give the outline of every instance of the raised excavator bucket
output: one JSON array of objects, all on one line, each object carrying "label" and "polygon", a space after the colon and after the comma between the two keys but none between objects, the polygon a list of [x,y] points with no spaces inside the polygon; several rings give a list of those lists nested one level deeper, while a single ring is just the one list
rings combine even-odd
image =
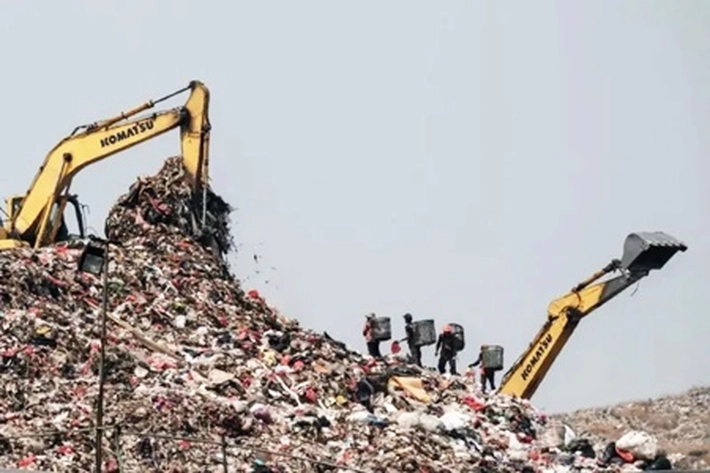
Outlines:
[{"label": "raised excavator bucket", "polygon": [[638,232],[629,234],[625,239],[623,255],[621,261],[621,267],[631,272],[647,272],[660,269],[678,252],[685,252],[687,249],[687,245],[675,238],[663,232],[658,231],[656,232]]}]

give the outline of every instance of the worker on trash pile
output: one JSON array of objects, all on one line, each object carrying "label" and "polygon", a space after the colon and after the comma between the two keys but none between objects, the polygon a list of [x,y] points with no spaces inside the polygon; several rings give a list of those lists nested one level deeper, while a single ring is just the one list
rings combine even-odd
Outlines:
[{"label": "worker on trash pile", "polygon": [[457,352],[455,346],[455,336],[452,327],[447,323],[443,328],[442,332],[438,337],[435,350],[435,356],[439,356],[438,365],[438,370],[442,375],[446,370],[446,365],[448,362],[450,374],[457,375],[456,366],[456,358]]},{"label": "worker on trash pile", "polygon": [[369,313],[371,314],[366,315],[366,320],[365,325],[363,330],[363,334],[366,340],[367,348],[368,352],[370,356],[377,359],[381,358],[380,349],[380,342],[374,339],[373,326],[375,315],[374,313]]},{"label": "worker on trash pile", "polygon": [[495,381],[495,371],[485,366],[483,362],[483,352],[486,346],[487,345],[481,345],[481,350],[478,357],[476,361],[468,365],[470,369],[471,368],[481,365],[481,370],[480,381],[482,386],[482,390],[485,394],[486,390],[486,385],[489,384],[492,392],[496,390]]},{"label": "worker on trash pile", "polygon": [[374,394],[374,388],[365,377],[361,377],[357,382],[356,387],[356,395],[358,402],[366,408],[370,413],[374,412],[372,404],[372,398]]},{"label": "worker on trash pile", "polygon": [[405,330],[406,338],[403,340],[406,340],[410,354],[411,359],[413,363],[420,367],[422,366],[421,359],[421,348],[414,343],[415,334],[414,327],[412,322],[413,318],[411,314],[408,313],[404,315],[405,325]]},{"label": "worker on trash pile", "polygon": [[371,383],[369,382],[360,369],[356,369],[353,374],[355,383],[353,387],[355,400],[365,407],[370,413],[374,412],[372,404],[372,397],[374,396],[375,390]]}]

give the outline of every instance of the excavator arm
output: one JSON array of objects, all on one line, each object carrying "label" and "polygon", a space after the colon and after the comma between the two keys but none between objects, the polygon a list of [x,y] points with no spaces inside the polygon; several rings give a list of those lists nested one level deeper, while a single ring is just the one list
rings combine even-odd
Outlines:
[{"label": "excavator arm", "polygon": [[[660,269],[679,251],[685,252],[688,246],[673,237],[662,232],[638,232],[627,235],[622,259],[612,260],[607,266],[576,286],[568,293],[550,303],[546,321],[531,343],[506,374],[501,382],[500,393],[527,399],[531,398],[583,318],[609,301],[654,270]],[[622,273],[604,281],[596,282],[615,272]]]},{"label": "excavator arm", "polygon": [[[43,164],[25,195],[8,206],[10,214],[6,227],[6,238],[15,239],[14,243],[1,240],[4,235],[0,234],[0,249],[19,245],[19,241],[37,248],[57,241],[57,233],[63,225],[63,214],[65,206],[70,203],[77,207],[75,197],[68,194],[73,179],[83,168],[159,136],[169,131],[179,127],[183,163],[192,183],[194,193],[205,192],[208,185],[208,168],[210,125],[208,114],[209,104],[209,89],[199,81],[192,81],[189,86],[159,99],[147,102],[133,109],[110,118],[76,129],[49,152]],[[180,107],[135,118],[139,114],[172,97],[189,90],[190,94],[185,104]],[[85,231],[81,228],[82,237]]]}]

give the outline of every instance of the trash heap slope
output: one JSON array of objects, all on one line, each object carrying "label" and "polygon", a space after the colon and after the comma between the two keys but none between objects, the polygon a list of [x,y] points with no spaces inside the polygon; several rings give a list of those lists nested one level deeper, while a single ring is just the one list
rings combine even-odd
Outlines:
[{"label": "trash heap slope", "polygon": [[[139,179],[112,209],[106,223],[106,235],[122,245],[112,245],[109,272],[109,331],[106,369],[104,458],[106,471],[156,471],[187,472],[220,471],[226,450],[228,471],[329,471],[402,472],[520,471],[523,467],[550,468],[560,463],[595,468],[594,460],[542,440],[548,419],[527,403],[504,397],[485,397],[467,376],[450,380],[411,368],[393,359],[388,366],[373,362],[327,336],[301,329],[296,321],[284,318],[254,292],[245,293],[219,257],[232,245],[228,224],[229,205],[209,193],[210,232],[193,239],[202,210],[201,202],[192,201],[179,158],[170,158],[155,176]],[[20,467],[51,471],[91,471],[94,457],[93,431],[98,387],[99,324],[102,288],[99,278],[76,271],[82,243],[0,252],[0,391],[0,467]],[[373,413],[368,412],[353,398],[353,375],[365,374],[375,390]]]},{"label": "trash heap slope", "polygon": [[710,387],[698,387],[683,393],[651,399],[621,403],[616,405],[596,408],[582,409],[573,412],[552,416],[557,420],[567,423],[579,433],[601,442],[611,442],[629,430],[642,430],[657,437],[660,446],[680,458],[676,466],[688,469],[707,469],[710,465]]}]

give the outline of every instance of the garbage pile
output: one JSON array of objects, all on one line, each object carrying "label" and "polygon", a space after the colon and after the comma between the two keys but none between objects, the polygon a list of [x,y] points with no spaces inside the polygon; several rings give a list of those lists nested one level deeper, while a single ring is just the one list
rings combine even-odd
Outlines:
[{"label": "garbage pile", "polygon": [[568,424],[580,434],[587,436],[602,445],[607,445],[627,432],[634,430],[642,430],[657,438],[659,448],[669,451],[669,458],[675,467],[690,470],[698,470],[707,469],[710,465],[710,388],[695,388],[683,393],[661,397],[654,399],[622,403],[617,405],[597,408],[583,409],[573,412],[553,416],[556,421]]},{"label": "garbage pile", "polygon": [[545,436],[540,445],[563,452],[557,459],[560,465],[565,465],[574,462],[576,454],[588,459],[596,459],[596,463],[602,471],[663,471],[672,470],[677,460],[683,455],[668,455],[660,447],[657,438],[643,431],[635,430],[628,430],[623,435],[612,441],[598,441],[601,439],[585,436],[578,436],[569,425],[558,422],[554,418],[549,421]]},{"label": "garbage pile", "polygon": [[141,237],[148,233],[157,233],[181,236],[196,236],[197,241],[222,256],[228,253],[234,246],[233,237],[231,233],[229,216],[232,210],[230,206],[210,189],[207,189],[205,195],[198,193],[194,195],[185,169],[182,165],[179,156],[168,159],[156,178],[140,178],[132,185],[127,194],[120,197],[108,215],[104,232],[110,240],[125,242],[132,238]]},{"label": "garbage pile", "polygon": [[[554,438],[558,427],[526,401],[483,395],[471,375],[450,378],[406,364],[395,356],[379,362],[351,350],[328,335],[309,332],[268,305],[256,291],[243,291],[220,257],[230,248],[229,206],[212,193],[207,195],[210,231],[200,232],[202,202],[192,199],[179,159],[171,157],[154,177],[141,179],[120,199],[107,218],[106,235],[120,244],[111,245],[108,281],[108,327],[103,444],[104,471],[229,472],[393,472],[534,471],[599,470],[601,462],[610,469],[649,467],[637,442],[627,442],[624,462],[606,461],[585,439]],[[103,284],[95,275],[78,272],[77,264],[84,243],[76,242],[37,250],[23,249],[0,252],[0,327],[0,467],[53,471],[88,471],[93,470]]]}]

